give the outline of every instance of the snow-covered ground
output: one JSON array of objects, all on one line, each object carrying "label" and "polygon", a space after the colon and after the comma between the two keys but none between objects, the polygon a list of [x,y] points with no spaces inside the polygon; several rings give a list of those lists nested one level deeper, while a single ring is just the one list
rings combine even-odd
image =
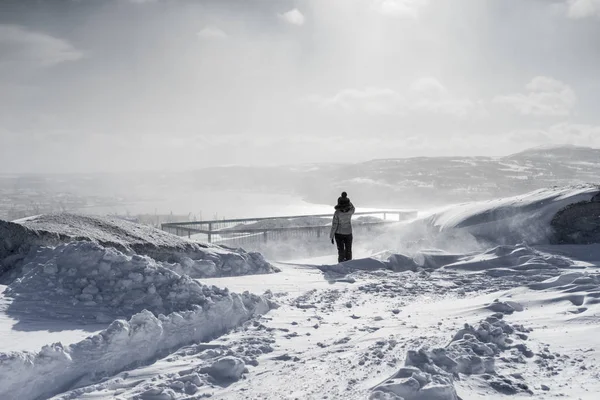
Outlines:
[{"label": "snow-covered ground", "polygon": [[[568,205],[592,200],[600,189],[587,186],[544,190],[513,198],[454,206],[389,230],[369,243],[357,243],[356,260],[337,265],[334,256],[274,263],[280,273],[191,279],[175,266],[148,255],[140,255],[98,243],[71,241],[37,250],[22,266],[20,277],[3,290],[0,338],[6,339],[0,358],[0,399],[197,399],[209,396],[218,399],[379,399],[430,400],[529,398],[598,399],[600,386],[600,244],[553,245],[552,216]],[[64,324],[64,336],[57,335],[59,317]]]}]

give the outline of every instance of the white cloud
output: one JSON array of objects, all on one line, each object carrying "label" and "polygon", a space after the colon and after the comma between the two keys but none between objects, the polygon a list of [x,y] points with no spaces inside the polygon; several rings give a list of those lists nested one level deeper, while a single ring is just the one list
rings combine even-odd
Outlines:
[{"label": "white cloud", "polygon": [[369,87],[364,89],[345,89],[331,97],[326,98],[318,96],[314,96],[310,99],[326,110],[341,110],[349,113],[362,112],[369,115],[395,115],[404,113],[406,106],[404,97],[392,89],[386,88]]},{"label": "white cloud", "polygon": [[565,116],[570,115],[577,101],[576,94],[570,86],[560,81],[548,77],[538,76],[526,85],[526,93],[519,93],[494,97],[493,102],[498,104],[505,105],[523,115],[536,116]]},{"label": "white cloud", "polygon": [[218,28],[210,26],[207,26],[197,33],[200,38],[216,38],[216,39],[229,37],[228,36],[223,30],[222,30]]},{"label": "white cloud", "polygon": [[566,123],[557,124],[548,129],[547,133],[556,143],[563,143],[583,146],[600,147],[600,126],[597,126],[584,124]]},{"label": "white cloud", "polygon": [[83,53],[66,41],[43,33],[28,30],[23,27],[16,25],[8,25],[0,24],[0,52],[3,62],[14,63],[19,63],[23,62],[37,66],[41,66],[46,67],[70,61],[75,61],[83,58]]},{"label": "white cloud", "polygon": [[428,0],[372,0],[372,7],[383,15],[391,17],[414,19],[418,19],[421,9],[428,4]]},{"label": "white cloud", "polygon": [[417,80],[410,85],[409,92],[409,102],[411,110],[415,112],[440,114],[447,115],[459,118],[478,117],[486,114],[484,106],[479,102],[475,102],[469,99],[461,98],[452,95],[444,85],[440,81],[433,77],[424,77]]},{"label": "white cloud", "polygon": [[280,15],[281,18],[288,23],[293,25],[300,26],[304,25],[305,21],[305,18],[303,14],[297,9],[293,9],[289,11]]},{"label": "white cloud", "polygon": [[394,115],[401,116],[409,114],[439,114],[460,118],[477,117],[485,114],[485,109],[481,103],[453,96],[449,92],[440,81],[433,77],[423,77],[413,82],[409,87],[406,93],[400,93],[389,88],[368,87],[364,89],[344,89],[332,97],[324,98],[317,95],[310,98],[324,109],[345,111],[351,113],[360,112],[370,115]]},{"label": "white cloud", "polygon": [[444,97],[448,95],[448,91],[440,81],[433,77],[422,77],[413,82],[410,86],[409,90],[413,95],[417,97],[432,98],[440,98]]},{"label": "white cloud", "polygon": [[596,16],[600,18],[600,0],[568,0],[567,3],[568,8],[567,10],[567,14],[569,18],[578,19]]}]

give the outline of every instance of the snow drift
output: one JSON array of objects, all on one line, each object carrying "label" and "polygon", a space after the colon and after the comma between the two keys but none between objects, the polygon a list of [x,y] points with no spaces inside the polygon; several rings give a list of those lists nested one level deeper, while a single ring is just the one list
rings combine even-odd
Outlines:
[{"label": "snow drift", "polygon": [[567,257],[549,253],[538,250],[525,244],[495,246],[487,250],[464,253],[450,253],[438,250],[423,250],[410,255],[382,253],[376,257],[354,260],[335,265],[323,265],[318,267],[324,272],[330,272],[344,274],[354,271],[369,271],[386,269],[396,272],[417,271],[433,271],[441,269],[470,271],[471,272],[484,272],[488,275],[499,277],[529,277],[541,280],[554,275],[564,269],[579,269],[584,268]]},{"label": "snow drift", "polygon": [[434,214],[426,218],[424,222],[433,227],[438,228],[440,232],[449,231],[460,231],[468,233],[477,239],[498,244],[513,244],[522,242],[530,244],[538,244],[549,243],[553,241],[556,233],[552,227],[552,221],[558,212],[568,207],[581,206],[598,199],[600,188],[594,185],[584,185],[575,187],[541,189],[524,195],[482,202],[462,204]]},{"label": "snow drift", "polygon": [[[363,247],[374,253],[391,255],[401,254],[400,258],[407,256],[413,260],[404,260],[409,264],[414,260],[417,266],[424,265],[428,268],[451,263],[466,255],[480,253],[489,249],[504,245],[540,246],[545,244],[568,243],[589,243],[600,242],[600,191],[600,187],[592,185],[582,185],[573,187],[551,188],[536,191],[523,195],[482,202],[465,203],[434,211],[408,223],[400,223],[389,227],[383,233],[369,241],[355,243],[357,247]],[[395,260],[394,264],[401,264],[403,260]]]},{"label": "snow drift", "polygon": [[0,355],[0,398],[31,399],[46,398],[67,389],[112,375],[128,367],[152,361],[162,353],[193,342],[205,341],[234,327],[256,315],[266,313],[272,305],[266,298],[245,293],[241,295],[222,292],[213,287],[206,295],[214,300],[205,302],[203,306],[195,304],[190,311],[174,312],[166,316],[162,314],[156,316],[146,310],[134,315],[128,320],[116,320],[105,330],[82,341],[65,347],[59,343],[45,346],[38,353],[24,352],[14,352]]},{"label": "snow drift", "polygon": [[71,214],[48,214],[13,222],[0,221],[0,279],[4,282],[10,282],[21,274],[20,268],[23,264],[24,259],[41,246],[55,247],[61,244],[78,241],[85,241],[97,243],[105,247],[111,247],[130,255],[145,255],[182,274],[186,274],[194,278],[201,278],[223,276],[233,276],[276,272],[278,270],[270,264],[258,253],[248,253],[240,249],[232,249],[221,246],[205,244],[183,238],[146,226],[110,217],[95,217]]},{"label": "snow drift", "polygon": [[113,248],[107,248],[92,242],[74,242],[60,245],[55,248],[45,247],[38,248],[24,259],[22,268],[23,276],[17,279],[5,290],[4,295],[13,299],[6,311],[10,314],[26,313],[45,316],[47,318],[65,318],[71,320],[95,320],[99,322],[109,322],[117,318],[126,318],[145,309],[156,315],[189,310],[219,301],[228,296],[228,290],[205,286],[186,275],[179,275],[171,269],[167,263],[160,263],[147,256],[127,255]]}]

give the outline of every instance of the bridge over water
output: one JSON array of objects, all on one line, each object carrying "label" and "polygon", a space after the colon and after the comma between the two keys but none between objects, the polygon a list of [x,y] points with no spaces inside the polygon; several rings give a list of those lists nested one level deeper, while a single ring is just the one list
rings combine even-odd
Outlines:
[{"label": "bridge over water", "polygon": [[[274,256],[284,253],[289,254],[302,247],[302,254],[313,255],[321,254],[326,248],[330,252],[329,234],[331,227],[332,214],[318,214],[312,215],[286,216],[185,222],[165,223],[161,225],[163,230],[179,236],[186,236],[197,240],[236,248],[241,247],[248,251],[258,251],[264,254]],[[380,210],[367,212],[355,212],[353,219],[353,232],[356,242],[367,236],[372,236],[380,232],[387,226],[416,217],[417,211]]]}]

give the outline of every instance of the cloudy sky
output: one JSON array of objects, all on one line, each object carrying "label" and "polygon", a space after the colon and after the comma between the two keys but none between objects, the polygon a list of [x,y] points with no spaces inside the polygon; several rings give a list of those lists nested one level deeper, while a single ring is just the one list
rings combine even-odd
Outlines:
[{"label": "cloudy sky", "polygon": [[376,158],[434,155],[503,155],[534,146],[566,143],[600,147],[600,0],[114,0],[8,0],[0,2],[0,173],[184,169],[214,165],[357,161]]}]

